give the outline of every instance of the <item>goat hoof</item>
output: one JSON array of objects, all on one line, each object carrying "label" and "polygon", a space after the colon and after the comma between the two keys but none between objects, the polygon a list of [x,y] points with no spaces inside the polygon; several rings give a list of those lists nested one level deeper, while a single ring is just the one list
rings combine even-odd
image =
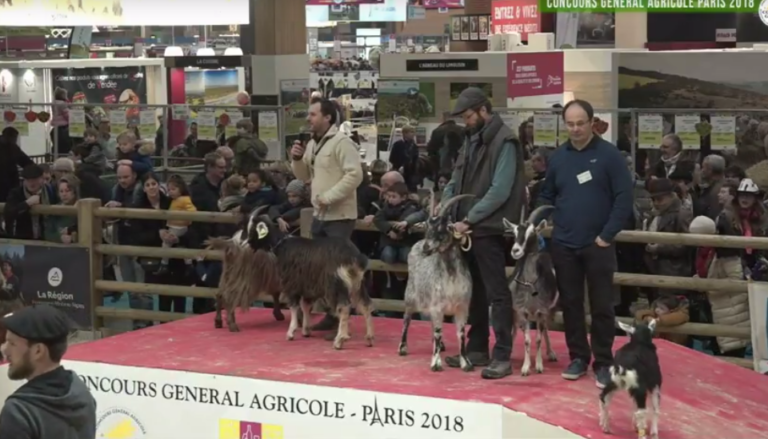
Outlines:
[{"label": "goat hoof", "polygon": [[369,347],[373,347],[374,343],[374,336],[366,336],[366,345]]},{"label": "goat hoof", "polygon": [[235,326],[230,326],[229,329],[229,331],[235,333],[240,331],[239,327]]},{"label": "goat hoof", "polygon": [[461,370],[465,372],[470,372],[474,370],[474,366],[470,363],[466,363],[465,365],[461,367]]},{"label": "goat hoof", "polygon": [[334,349],[337,350],[342,350],[343,346],[343,343],[337,342],[335,342],[333,346]]},{"label": "goat hoof", "polygon": [[439,372],[443,371],[443,369],[442,365],[438,363],[439,364],[433,364],[431,367],[431,371],[434,372]]},{"label": "goat hoof", "polygon": [[398,346],[398,354],[401,356],[407,356],[408,354],[407,346],[403,344],[400,344],[399,348]]},{"label": "goat hoof", "polygon": [[273,314],[274,318],[278,321],[283,321],[285,320],[285,316],[283,314],[279,309],[275,309],[273,312]]},{"label": "goat hoof", "polygon": [[286,339],[289,341],[295,340],[294,339],[294,335],[289,333],[289,334],[286,335]]},{"label": "goat hoof", "polygon": [[309,337],[310,337],[311,334],[309,330],[303,330],[302,332],[302,336],[306,338]]},{"label": "goat hoof", "polygon": [[441,342],[439,348],[440,346],[440,351],[441,353],[446,351],[446,349],[444,343]]},{"label": "goat hoof", "polygon": [[547,359],[548,357],[548,361],[553,362],[557,362],[557,355],[553,352],[549,354],[548,353]]},{"label": "goat hoof", "polygon": [[529,368],[524,368],[522,369],[521,370],[521,376],[525,377],[529,376],[530,373]]},{"label": "goat hoof", "polygon": [[544,371],[544,367],[542,366],[536,366],[535,371],[537,372],[535,373],[542,374]]},{"label": "goat hoof", "polygon": [[222,321],[218,321],[218,319],[215,323],[214,327],[217,329],[219,329],[223,328],[223,324]]}]

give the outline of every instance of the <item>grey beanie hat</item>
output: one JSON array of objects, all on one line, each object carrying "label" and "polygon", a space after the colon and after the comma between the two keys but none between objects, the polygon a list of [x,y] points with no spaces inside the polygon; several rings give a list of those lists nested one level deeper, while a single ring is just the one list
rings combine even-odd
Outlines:
[{"label": "grey beanie hat", "polygon": [[285,193],[293,193],[297,194],[302,197],[306,197],[306,186],[304,182],[298,179],[295,179],[288,183],[285,189]]},{"label": "grey beanie hat", "polygon": [[476,109],[488,102],[488,98],[480,88],[474,87],[468,87],[460,93],[456,101],[453,111],[451,112],[451,116],[458,116],[470,109]]}]

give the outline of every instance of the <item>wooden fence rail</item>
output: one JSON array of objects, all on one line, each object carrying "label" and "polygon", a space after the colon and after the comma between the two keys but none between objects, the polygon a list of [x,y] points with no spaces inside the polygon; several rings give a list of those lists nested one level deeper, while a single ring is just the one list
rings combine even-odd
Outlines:
[{"label": "wooden fence rail", "polygon": [[[238,217],[229,213],[160,211],[147,209],[107,208],[101,206],[99,200],[85,199],[78,202],[76,206],[34,206],[33,212],[45,215],[74,216],[78,218],[79,231],[77,244],[73,244],[90,250],[90,269],[95,328],[103,328],[103,318],[138,320],[148,320],[164,322],[186,318],[188,314],[145,310],[123,309],[102,306],[104,292],[123,292],[201,298],[214,298],[215,289],[210,288],[110,281],[101,279],[102,269],[102,255],[138,257],[193,259],[201,257],[211,260],[222,260],[223,252],[197,249],[165,248],[103,244],[101,237],[103,228],[108,221],[124,219],[174,220],[234,224],[238,222]],[[658,232],[622,231],[616,237],[617,242],[670,244],[711,247],[768,249],[768,238],[751,238],[730,236],[662,233]],[[613,280],[615,285],[736,293],[747,292],[748,281],[719,279],[706,279],[626,273],[616,273]],[[688,323],[674,328],[659,328],[664,332],[703,336],[721,336],[750,339],[750,328],[711,324]],[[369,266],[370,270],[407,273],[407,266],[403,264],[388,264],[378,260],[371,260]],[[375,307],[380,310],[402,312],[404,308],[402,301],[395,300],[374,299]],[[302,236],[311,237],[310,226],[312,219],[312,209],[305,209],[301,214],[300,228]],[[355,230],[366,231],[378,231],[374,226],[358,220]],[[727,360],[751,368],[751,361],[731,357]],[[25,243],[24,241],[0,240],[0,244],[4,242]],[[262,302],[271,302],[271,297],[261,297]],[[555,319],[556,324],[562,320],[558,314]],[[0,202],[0,213],[5,206]],[[508,274],[512,272],[512,267],[507,267]]]}]

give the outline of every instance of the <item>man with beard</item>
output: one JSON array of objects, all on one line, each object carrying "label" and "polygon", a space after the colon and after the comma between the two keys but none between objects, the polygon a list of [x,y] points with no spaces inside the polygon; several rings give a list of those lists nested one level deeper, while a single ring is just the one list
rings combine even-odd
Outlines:
[{"label": "man with beard", "polygon": [[55,308],[45,305],[40,305],[22,309],[5,317],[3,322],[7,330],[6,342],[2,347],[3,354],[9,363],[8,376],[11,380],[26,380],[28,381],[7,398],[0,414],[0,438],[27,439],[93,439],[96,434],[96,403],[86,386],[74,372],[65,369],[59,364],[67,349],[67,339],[69,332],[68,318]]},{"label": "man with beard", "polygon": [[[473,282],[469,321],[471,325],[468,335],[467,349],[470,362],[474,365],[487,366],[480,375],[486,379],[499,379],[512,374],[511,360],[513,319],[512,300],[505,273],[506,249],[502,219],[518,222],[525,202],[525,183],[523,149],[513,132],[492,109],[491,103],[480,88],[470,87],[460,93],[452,115],[461,116],[467,128],[464,145],[459,152],[451,178],[443,190],[442,202],[456,195],[471,194],[476,198],[463,200],[454,207],[451,217],[458,221],[454,225],[455,231],[462,234],[472,230],[472,249],[465,253]],[[489,357],[489,305],[496,343]],[[445,358],[449,367],[460,367],[459,356]]]}]

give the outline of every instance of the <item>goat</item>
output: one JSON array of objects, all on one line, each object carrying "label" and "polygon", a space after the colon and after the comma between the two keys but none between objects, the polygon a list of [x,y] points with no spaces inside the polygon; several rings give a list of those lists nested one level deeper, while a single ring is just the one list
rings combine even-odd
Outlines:
[{"label": "goat", "polygon": [[610,432],[608,404],[617,390],[626,390],[635,403],[636,411],[633,415],[633,426],[637,432],[640,439],[646,439],[647,414],[646,403],[647,397],[650,393],[652,410],[650,434],[652,439],[658,439],[658,424],[661,394],[662,374],[655,346],[652,339],[658,321],[654,319],[646,324],[642,323],[633,326],[617,321],[619,328],[631,335],[628,343],[617,350],[614,356],[614,364],[610,368],[611,380],[602,391],[599,398],[600,402],[600,411],[599,420],[602,430],[606,433]]},{"label": "goat", "polygon": [[554,269],[550,253],[539,247],[540,231],[547,226],[546,218],[537,223],[540,216],[554,207],[552,206],[541,206],[533,211],[524,223],[516,225],[503,218],[505,232],[514,234],[515,241],[510,254],[517,261],[513,272],[509,279],[509,286],[512,296],[516,323],[513,328],[512,338],[514,342],[518,326],[523,329],[525,353],[520,375],[529,376],[531,363],[530,356],[530,323],[535,322],[537,326],[535,371],[540,374],[544,372],[541,347],[542,336],[545,340],[548,361],[557,361],[557,357],[551,347],[548,329],[552,309],[556,306],[559,296]]},{"label": "goat", "polygon": [[472,290],[472,280],[468,266],[462,255],[462,244],[468,237],[454,233],[449,213],[451,206],[463,199],[475,197],[467,194],[455,196],[441,203],[439,210],[435,215],[435,196],[432,192],[430,202],[429,217],[426,222],[427,229],[424,238],[413,246],[408,257],[408,267],[409,275],[404,298],[405,308],[403,328],[398,351],[401,356],[407,355],[407,334],[414,311],[430,315],[433,333],[433,351],[431,365],[431,371],[442,371],[441,353],[444,349],[442,338],[442,325],[445,314],[453,314],[460,348],[459,356],[461,368],[464,372],[473,370],[473,366],[467,357],[465,342],[465,332]]},{"label": "goat", "polygon": [[344,342],[349,339],[349,318],[352,305],[365,317],[366,329],[365,339],[368,346],[373,346],[374,334],[372,313],[373,303],[362,283],[368,260],[350,240],[338,238],[323,238],[311,239],[282,234],[269,217],[255,212],[250,215],[246,229],[247,242],[252,248],[268,252],[275,256],[283,292],[291,311],[291,321],[286,336],[287,340],[292,340],[299,325],[299,311],[301,311],[302,336],[310,337],[310,315],[313,302],[322,301],[339,317],[338,331],[333,345],[335,349],[342,349]]},{"label": "goat", "polygon": [[[221,312],[223,307],[227,312],[227,321],[230,332],[239,332],[239,328],[236,323],[235,311],[238,307],[243,311],[247,311],[253,302],[257,300],[261,294],[271,295],[273,299],[273,314],[277,321],[281,321],[285,319],[280,309],[281,280],[275,255],[264,250],[250,245],[249,241],[243,237],[249,232],[245,229],[249,222],[245,222],[242,228],[236,232],[232,239],[218,238],[212,238],[206,241],[207,249],[224,250],[223,269],[218,289],[215,296],[215,328],[223,328]],[[262,206],[253,211],[252,215],[258,215],[269,206]],[[258,234],[263,232],[263,228],[252,232]]]}]

